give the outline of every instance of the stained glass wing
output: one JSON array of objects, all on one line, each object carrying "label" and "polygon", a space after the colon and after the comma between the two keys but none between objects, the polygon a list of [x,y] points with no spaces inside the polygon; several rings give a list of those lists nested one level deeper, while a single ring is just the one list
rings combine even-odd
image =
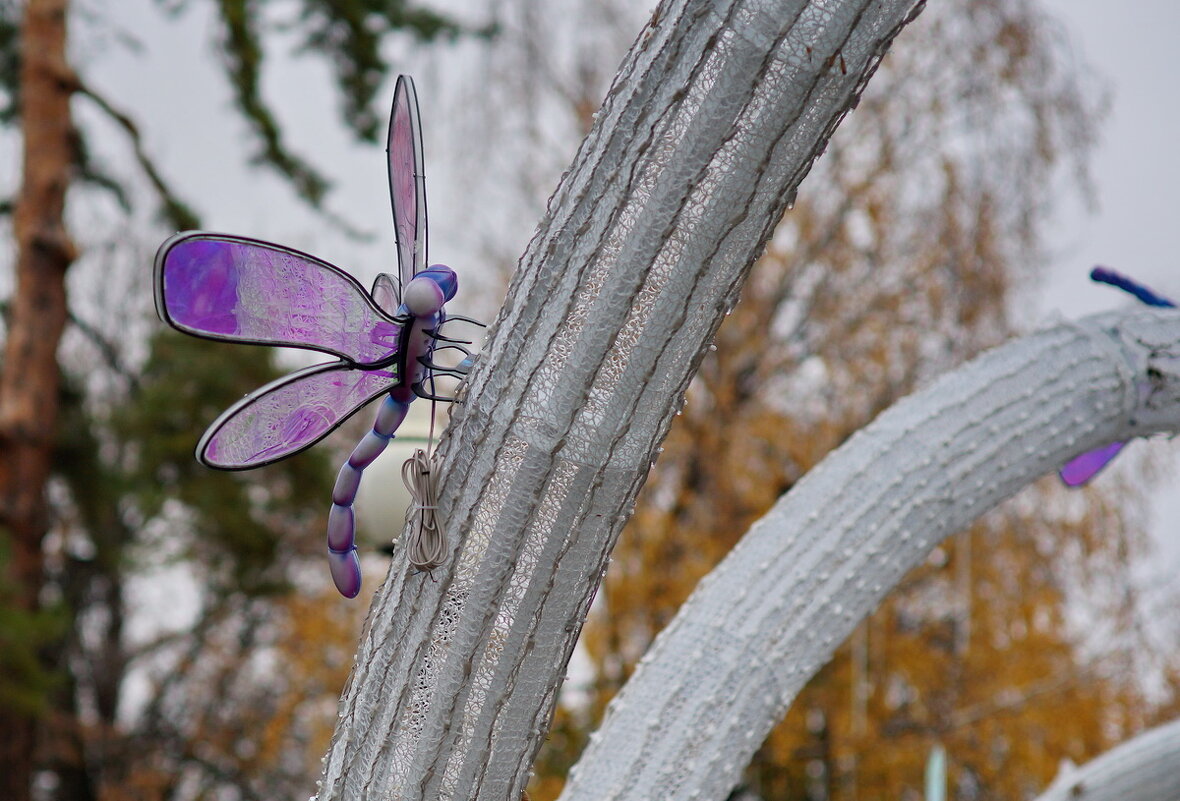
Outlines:
[{"label": "stained glass wing", "polygon": [[376,370],[360,370],[342,361],[313,366],[281,378],[248,395],[228,409],[206,430],[197,447],[197,459],[210,467],[233,470],[258,467],[292,455],[316,443],[369,401],[386,391],[397,382],[396,367]]},{"label": "stained glass wing", "polygon": [[426,264],[426,202],[423,157],[417,99],[412,79],[406,75],[400,75],[396,84],[389,127],[387,149],[389,164],[389,182],[397,242],[400,286],[404,287]]},{"label": "stained glass wing", "polygon": [[366,365],[390,359],[397,350],[402,325],[378,308],[360,284],[341,269],[309,255],[279,245],[241,237],[201,232],[184,232],[167,240],[157,253],[155,265],[155,291],[157,311],[165,322],[186,333],[232,342],[308,348],[325,352]]},{"label": "stained glass wing", "polygon": [[400,304],[398,288],[394,277],[386,273],[380,273],[375,280],[371,293],[375,303],[384,311],[391,316],[395,315]]},{"label": "stained glass wing", "polygon": [[1064,483],[1069,486],[1079,486],[1087,482],[1112,460],[1119,453],[1126,443],[1122,442],[1115,442],[1107,446],[1084,453],[1076,457],[1065,465],[1060,471],[1060,475]]}]

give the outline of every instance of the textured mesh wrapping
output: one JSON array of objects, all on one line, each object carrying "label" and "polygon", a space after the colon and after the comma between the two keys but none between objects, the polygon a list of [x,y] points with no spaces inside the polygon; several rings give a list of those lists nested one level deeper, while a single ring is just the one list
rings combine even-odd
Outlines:
[{"label": "textured mesh wrapping", "polygon": [[614,541],[703,352],[803,176],[916,3],[912,2],[797,2],[681,0],[663,5],[655,23],[637,41],[527,251],[449,431],[440,503],[455,544],[455,557],[431,576],[410,573],[399,555],[374,604],[321,782],[320,799],[517,799],[548,724],[557,688]]},{"label": "textured mesh wrapping", "polygon": [[571,775],[561,800],[723,798],[739,780],[742,768],[798,692],[891,588],[942,541],[1018,490],[1081,452],[1112,441],[1180,428],[1180,313],[1138,311],[1125,315],[1104,315],[1050,329],[991,351],[889,409],[814,468],[757,523],[722,563],[703,579],[608,708],[606,719]]},{"label": "textured mesh wrapping", "polygon": [[1143,733],[1078,768],[1066,763],[1052,785],[1035,801],[1169,801],[1180,798],[1180,729],[1180,719]]}]

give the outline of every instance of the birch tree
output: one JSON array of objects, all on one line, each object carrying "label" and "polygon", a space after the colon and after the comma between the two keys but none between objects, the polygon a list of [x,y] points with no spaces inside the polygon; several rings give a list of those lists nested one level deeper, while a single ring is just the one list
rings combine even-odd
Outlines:
[{"label": "birch tree", "polygon": [[1052,785],[1035,801],[1066,801],[1071,798],[1080,801],[1160,801],[1180,796],[1180,772],[1175,769],[1180,760],[1180,721],[1172,721],[1141,734],[1080,767],[1065,763]]}]

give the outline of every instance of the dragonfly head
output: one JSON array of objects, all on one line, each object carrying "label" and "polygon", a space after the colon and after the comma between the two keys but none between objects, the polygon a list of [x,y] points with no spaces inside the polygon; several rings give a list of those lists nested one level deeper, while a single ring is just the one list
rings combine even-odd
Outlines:
[{"label": "dragonfly head", "polygon": [[435,264],[430,266],[418,275],[427,277],[434,281],[443,290],[444,296],[447,301],[451,300],[456,294],[458,286],[457,274],[449,267],[443,264]]},{"label": "dragonfly head", "polygon": [[402,301],[415,316],[425,316],[438,312],[446,302],[454,296],[457,290],[457,277],[454,271],[445,265],[436,264],[417,274],[404,290]]}]

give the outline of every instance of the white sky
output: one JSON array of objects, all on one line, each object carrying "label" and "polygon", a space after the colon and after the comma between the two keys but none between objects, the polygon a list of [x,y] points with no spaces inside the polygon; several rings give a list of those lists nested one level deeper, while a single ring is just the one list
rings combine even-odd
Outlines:
[{"label": "white sky", "polygon": [[[1180,299],[1180,261],[1176,256],[1171,226],[1177,224],[1177,194],[1180,189],[1180,98],[1175,84],[1180,71],[1174,52],[1180,32],[1180,4],[1166,0],[1140,0],[1126,5],[1097,0],[1042,0],[1042,5],[1061,20],[1086,59],[1110,89],[1112,105],[1093,164],[1098,211],[1092,217],[1078,209],[1066,210],[1054,237],[1060,252],[1043,300],[1044,308],[1072,317],[1110,308],[1125,300],[1117,291],[1089,284],[1083,277],[1091,265],[1099,263],[1120,269],[1170,297]],[[1074,282],[1086,288],[1084,292],[1069,291]]]}]

